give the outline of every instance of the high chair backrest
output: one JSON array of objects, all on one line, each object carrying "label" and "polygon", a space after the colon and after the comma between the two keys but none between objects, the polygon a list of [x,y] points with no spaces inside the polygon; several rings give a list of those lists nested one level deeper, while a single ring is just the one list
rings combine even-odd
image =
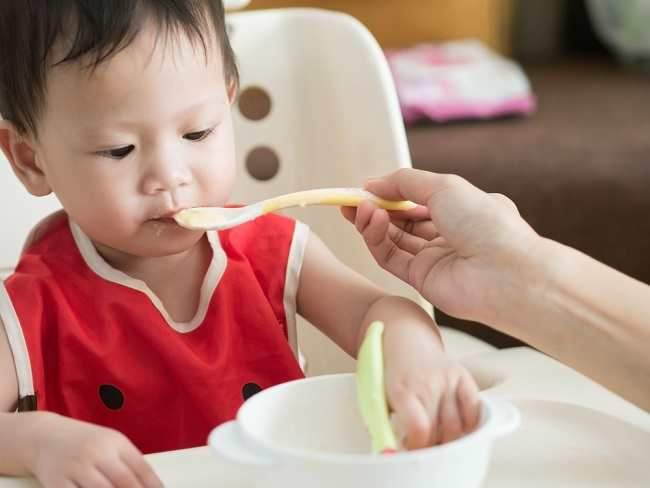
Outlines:
[{"label": "high chair backrest", "polygon": [[31,228],[44,217],[61,207],[59,203],[54,196],[38,198],[29,194],[17,179],[4,155],[0,151],[0,220],[1,224],[0,237],[0,280],[10,273],[17,261],[24,242]]},{"label": "high chair backrest", "polygon": [[[360,186],[367,177],[382,175],[411,164],[403,124],[390,73],[382,52],[373,37],[358,21],[344,14],[314,9],[282,9],[233,13],[227,15],[232,41],[241,73],[241,91],[234,113],[239,170],[233,201],[245,203],[288,192],[321,187]],[[30,229],[42,218],[60,207],[55,197],[37,198],[28,194],[13,174],[7,161],[0,154],[0,278],[13,268]],[[291,211],[324,240],[338,258],[390,292],[416,299],[420,298],[414,291],[379,268],[372,259],[361,239],[335,208],[313,208]],[[307,357],[309,374],[350,370],[354,363],[313,328],[302,322],[298,325],[300,345]]]},{"label": "high chair backrest", "polygon": [[[233,197],[234,202],[247,203],[280,194],[312,188],[360,186],[369,177],[382,175],[411,165],[404,128],[389,68],[378,43],[362,24],[348,15],[319,9],[276,9],[227,14],[232,45],[237,58],[241,77],[240,95],[234,110],[234,117],[239,174]],[[343,219],[338,209],[309,207],[292,212],[322,238],[338,258],[388,291],[415,299],[419,296],[411,289],[378,267],[352,226]],[[349,370],[353,363],[314,330],[303,323],[299,327],[300,345],[307,358],[308,374]]]}]

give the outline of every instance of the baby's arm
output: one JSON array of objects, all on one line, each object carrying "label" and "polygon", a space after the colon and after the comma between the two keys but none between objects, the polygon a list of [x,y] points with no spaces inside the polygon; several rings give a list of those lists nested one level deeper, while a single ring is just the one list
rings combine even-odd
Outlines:
[{"label": "baby's arm", "polygon": [[0,318],[0,440],[0,474],[22,476],[32,474],[45,486],[106,487],[161,487],[161,483],[142,455],[125,436],[113,430],[64,417],[50,412],[42,411],[15,413],[19,393],[15,366],[4,325]]},{"label": "baby's arm", "polygon": [[374,320],[382,320],[385,324],[384,343],[387,393],[390,406],[395,412],[407,435],[406,446],[412,449],[449,441],[473,429],[478,420],[478,391],[473,379],[459,363],[446,355],[435,322],[421,307],[409,300],[386,294],[368,280],[338,261],[318,237],[312,234],[306,248],[298,291],[298,312],[355,358],[367,326]]},{"label": "baby's arm", "polygon": [[[4,325],[0,318],[0,439],[4,440],[0,445],[0,474],[24,475],[28,473],[25,464],[21,460],[26,458],[27,443],[26,439],[31,419],[29,415],[17,415],[7,412],[12,412],[16,409],[18,397],[18,385],[16,371]],[[12,442],[6,442],[9,438]]]}]

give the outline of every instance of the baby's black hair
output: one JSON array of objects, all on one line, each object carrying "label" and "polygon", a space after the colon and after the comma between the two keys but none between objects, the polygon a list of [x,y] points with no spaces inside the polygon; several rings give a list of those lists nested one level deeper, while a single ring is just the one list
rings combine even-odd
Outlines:
[{"label": "baby's black hair", "polygon": [[[37,132],[37,121],[44,104],[47,72],[49,68],[64,63],[78,61],[91,70],[129,45],[135,38],[147,20],[154,20],[163,34],[172,35],[184,34],[201,45],[206,55],[211,36],[216,35],[221,51],[227,83],[237,85],[239,80],[235,57],[229,42],[222,0],[0,0],[0,113],[4,119],[12,122],[20,132]],[[52,47],[60,41],[64,41],[65,50],[60,59],[53,59]]]}]

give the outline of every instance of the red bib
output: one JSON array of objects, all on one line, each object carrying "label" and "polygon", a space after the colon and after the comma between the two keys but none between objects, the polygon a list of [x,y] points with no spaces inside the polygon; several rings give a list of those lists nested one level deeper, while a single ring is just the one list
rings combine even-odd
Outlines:
[{"label": "red bib", "polygon": [[305,225],[272,214],[236,228],[207,235],[213,247],[213,258],[203,284],[197,315],[189,323],[174,323],[147,285],[111,267],[99,256],[88,237],[64,216],[53,224],[47,234],[23,255],[13,275],[0,286],[0,316],[6,327],[18,374],[20,406],[46,410],[120,430],[144,453],[205,445],[208,432],[219,423],[232,419],[245,399],[259,390],[304,376],[296,359],[295,322],[295,295],[308,231]]}]

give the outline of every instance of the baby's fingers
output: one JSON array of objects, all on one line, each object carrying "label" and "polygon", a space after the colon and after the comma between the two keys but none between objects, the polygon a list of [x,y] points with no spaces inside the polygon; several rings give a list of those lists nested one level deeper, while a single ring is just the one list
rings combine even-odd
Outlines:
[{"label": "baby's fingers", "polygon": [[102,464],[98,466],[100,473],[110,481],[110,486],[116,488],[140,488],[144,486],[140,482],[134,472],[124,462],[119,459],[112,459],[110,458],[105,460]]},{"label": "baby's fingers", "polygon": [[433,442],[443,444],[457,439],[473,431],[477,426],[480,416],[480,404],[478,387],[469,373],[464,371],[456,382],[446,389],[442,395],[438,412],[437,432]]},{"label": "baby's fingers", "polygon": [[122,458],[126,464],[138,479],[141,484],[144,488],[162,488],[163,485],[159,478],[150,465],[145,459],[143,455],[133,446],[128,452],[122,454]]},{"label": "baby's fingers", "polygon": [[448,390],[443,394],[438,411],[438,419],[436,436],[433,440],[433,444],[443,444],[459,438],[463,435],[463,420],[460,413],[456,396],[455,390]]},{"label": "baby's fingers", "polygon": [[103,473],[91,467],[78,474],[75,478],[75,483],[70,484],[71,487],[91,488],[113,488],[113,484],[109,481]]},{"label": "baby's fingers", "polygon": [[404,441],[404,447],[410,450],[428,447],[432,432],[432,424],[424,406],[416,396],[409,394],[398,395],[398,397],[393,403],[393,408],[400,428],[405,435]]},{"label": "baby's fingers", "polygon": [[465,434],[472,432],[477,426],[480,419],[480,404],[478,387],[472,377],[467,373],[460,378],[457,390],[457,397],[459,409],[463,420],[463,430]]}]

